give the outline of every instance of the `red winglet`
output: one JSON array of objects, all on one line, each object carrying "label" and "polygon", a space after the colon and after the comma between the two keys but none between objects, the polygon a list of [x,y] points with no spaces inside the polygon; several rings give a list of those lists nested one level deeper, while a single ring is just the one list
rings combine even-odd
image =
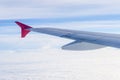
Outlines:
[{"label": "red winglet", "polygon": [[20,22],[16,21],[15,22],[18,26],[19,24],[19,26],[21,29],[21,37],[23,38],[30,32],[29,28],[33,28],[29,26]]}]

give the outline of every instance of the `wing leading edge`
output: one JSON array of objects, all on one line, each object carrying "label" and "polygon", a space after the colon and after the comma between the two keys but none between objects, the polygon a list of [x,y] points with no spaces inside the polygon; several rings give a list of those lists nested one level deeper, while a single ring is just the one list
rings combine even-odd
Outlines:
[{"label": "wing leading edge", "polygon": [[120,35],[116,34],[109,34],[105,33],[91,32],[83,31],[67,30],[63,29],[49,28],[32,28],[32,27],[27,25],[20,22],[18,22],[16,21],[15,23],[20,26],[21,30],[21,37],[23,38],[31,31],[42,33],[56,36],[64,38],[72,39],[75,40],[75,41],[66,45],[62,47],[62,49],[73,50],[90,50],[95,49],[102,48],[106,46],[117,47],[115,48],[120,48]]}]

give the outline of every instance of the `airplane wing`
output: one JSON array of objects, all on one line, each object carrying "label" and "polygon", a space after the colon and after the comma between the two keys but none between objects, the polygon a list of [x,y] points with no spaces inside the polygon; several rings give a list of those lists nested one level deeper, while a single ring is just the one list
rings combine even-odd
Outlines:
[{"label": "airplane wing", "polygon": [[73,42],[63,46],[62,49],[71,50],[89,50],[101,48],[108,46],[118,48],[120,48],[120,35],[116,34],[101,33],[97,32],[80,31],[74,30],[57,29],[55,28],[32,28],[32,27],[17,21],[15,23],[20,26],[21,30],[21,37],[23,38],[31,31],[42,33],[51,35],[60,37],[65,38],[76,40]]}]

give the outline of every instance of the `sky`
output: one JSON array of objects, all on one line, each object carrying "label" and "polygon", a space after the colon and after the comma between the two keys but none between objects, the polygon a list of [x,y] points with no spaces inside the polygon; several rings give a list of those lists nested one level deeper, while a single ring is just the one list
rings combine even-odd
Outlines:
[{"label": "sky", "polygon": [[120,68],[119,70],[120,62],[120,54],[120,50],[116,48],[108,47],[101,49],[89,51],[70,51],[62,50],[61,47],[62,46],[71,42],[72,42],[72,40],[56,37],[44,34],[34,33],[36,32],[30,32],[24,39],[20,38],[20,28],[13,22],[18,21],[19,21],[29,25],[36,28],[45,27],[47,27],[77,30],[89,31],[98,32],[113,33],[120,34],[120,1],[118,0],[0,0],[0,76],[1,74],[0,79],[9,80],[20,80],[18,79],[25,80],[31,79],[36,80],[68,80],[80,80],[78,79],[87,80],[108,80],[106,79],[113,80],[120,80]]},{"label": "sky", "polygon": [[[43,38],[49,37],[45,40],[50,39],[54,38],[53,37],[45,35],[40,34],[38,35],[37,33],[31,32],[27,38],[21,40],[20,37],[20,30],[16,24],[13,22],[18,21],[20,21],[31,26],[36,27],[51,27],[67,29],[78,30],[93,31],[102,32],[119,33],[119,29],[120,29],[119,25],[120,21],[119,1],[117,0],[111,1],[107,0],[103,1],[89,0],[79,1],[81,0],[66,0],[62,1],[50,0],[26,0],[17,0],[19,1],[13,0],[1,0],[0,3],[0,12],[1,10],[0,19],[0,30],[1,28],[0,34],[1,38],[0,43],[2,44],[0,47],[0,49],[1,51],[6,50],[11,50],[15,51],[21,49],[29,48],[29,46],[31,50],[32,47],[31,46],[35,47],[41,47],[41,45],[36,44],[41,42],[41,39],[37,38],[41,36],[39,35],[42,35],[42,39]],[[27,43],[30,41],[34,41],[34,42],[30,42],[32,44],[24,44],[22,43]],[[31,39],[28,41],[25,39],[29,38]],[[64,38],[62,41],[65,42]],[[36,36],[34,37],[29,37],[31,36]],[[35,41],[33,40],[35,39],[38,41]],[[16,43],[19,43],[17,46]],[[42,41],[42,43],[46,43],[44,42]],[[69,41],[68,39],[67,43]],[[24,41],[26,42],[21,42]]]}]

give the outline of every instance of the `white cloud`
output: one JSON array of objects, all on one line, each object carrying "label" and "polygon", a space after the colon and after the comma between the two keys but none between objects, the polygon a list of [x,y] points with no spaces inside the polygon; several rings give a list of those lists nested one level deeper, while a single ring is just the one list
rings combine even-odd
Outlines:
[{"label": "white cloud", "polygon": [[22,0],[18,1],[14,0],[6,1],[8,0],[1,0],[0,3],[1,8],[0,9],[1,13],[0,15],[1,19],[7,19],[11,18],[9,19],[18,18],[44,18],[57,17],[61,17],[78,16],[90,15],[109,14],[118,14],[120,13],[119,10],[119,5],[120,1],[116,0],[109,1],[107,0],[103,1],[89,0],[79,1],[81,0],[66,0],[62,1],[50,0],[31,0],[33,1],[26,0]]},{"label": "white cloud", "polygon": [[20,79],[24,80],[29,79],[39,80],[37,79],[44,80],[58,80],[62,79],[67,80],[72,80],[74,77],[74,80],[82,79],[85,80],[98,80],[105,79],[114,80],[112,79],[118,80],[120,79],[119,74],[119,69],[120,51],[119,49],[111,48],[104,48],[104,49],[89,51],[77,51],[79,52],[73,51],[65,51],[58,49],[47,49],[40,50],[42,49],[37,50],[21,51],[11,52],[13,51],[7,51],[3,53],[0,53],[0,74],[0,79],[11,80],[16,79],[20,80]]},{"label": "white cloud", "polygon": [[27,35],[25,39],[20,38],[20,34],[13,34],[9,35],[9,34],[4,35],[0,35],[1,39],[0,40],[0,45],[1,43],[0,50],[3,51],[9,50],[7,51],[11,50],[15,51],[19,50],[17,51],[21,51],[24,50],[22,51],[26,50],[24,51],[29,50],[31,50],[42,49],[40,50],[44,49],[55,48],[59,48],[60,50],[60,45],[61,47],[63,43],[63,46],[65,42],[65,45],[67,41],[70,42],[68,41],[72,41],[70,40],[59,38],[56,37],[55,39],[53,36],[47,36],[46,34],[44,38],[44,35],[30,33],[30,34]]},{"label": "white cloud", "polygon": [[13,0],[8,0],[10,1],[6,0],[2,0],[0,1],[1,5],[2,6],[6,6],[13,5],[11,7],[15,5],[16,7],[16,5],[19,6],[24,7],[25,5],[26,4],[27,4],[26,7],[29,6],[39,6],[37,7],[42,6],[59,6],[64,5],[62,6],[67,5],[76,5],[83,4],[81,5],[86,4],[119,4],[119,0],[110,0],[112,1],[107,0],[103,1],[105,0],[100,1],[92,0],[83,0],[85,1],[76,0],[72,1],[74,0],[58,0],[60,1],[52,0],[33,0],[35,1],[31,0],[32,1],[28,0],[17,0],[19,1]]}]

